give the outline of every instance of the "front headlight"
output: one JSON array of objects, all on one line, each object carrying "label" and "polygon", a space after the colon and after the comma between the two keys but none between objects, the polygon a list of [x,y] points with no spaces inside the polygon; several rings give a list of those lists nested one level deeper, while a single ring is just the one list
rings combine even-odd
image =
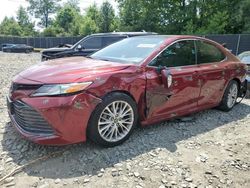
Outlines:
[{"label": "front headlight", "polygon": [[91,82],[85,82],[81,83],[78,83],[62,84],[44,85],[42,86],[34,92],[31,96],[52,96],[57,95],[70,94],[75,93],[81,91],[85,89],[90,85],[93,83]]}]

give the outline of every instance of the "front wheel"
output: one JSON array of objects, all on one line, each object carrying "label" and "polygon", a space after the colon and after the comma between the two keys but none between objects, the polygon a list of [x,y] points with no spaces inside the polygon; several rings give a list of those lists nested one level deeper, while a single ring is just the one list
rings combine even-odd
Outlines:
[{"label": "front wheel", "polygon": [[112,147],[120,144],[127,140],[132,132],[132,131],[136,125],[138,116],[136,104],[132,98],[127,95],[123,93],[111,93],[104,98],[101,104],[98,105],[91,116],[88,127],[88,137],[96,143],[108,147]]},{"label": "front wheel", "polygon": [[239,91],[239,87],[238,83],[234,80],[230,81],[227,87],[223,96],[223,98],[221,102],[221,103],[218,108],[223,111],[229,112],[227,111],[229,111],[233,108],[236,103]]}]

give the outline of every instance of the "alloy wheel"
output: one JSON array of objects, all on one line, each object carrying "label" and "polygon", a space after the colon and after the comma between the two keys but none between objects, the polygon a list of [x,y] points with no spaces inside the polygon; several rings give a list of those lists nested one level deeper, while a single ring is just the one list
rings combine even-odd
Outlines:
[{"label": "alloy wheel", "polygon": [[101,137],[105,140],[109,142],[116,142],[122,140],[130,131],[133,125],[134,121],[134,113],[133,109],[130,104],[124,101],[113,101],[113,102],[106,106],[102,112],[99,118],[98,123],[98,131]]},{"label": "alloy wheel", "polygon": [[229,108],[232,108],[235,104],[237,99],[238,91],[238,86],[236,84],[232,84],[229,90],[228,95],[228,99],[227,104]]}]

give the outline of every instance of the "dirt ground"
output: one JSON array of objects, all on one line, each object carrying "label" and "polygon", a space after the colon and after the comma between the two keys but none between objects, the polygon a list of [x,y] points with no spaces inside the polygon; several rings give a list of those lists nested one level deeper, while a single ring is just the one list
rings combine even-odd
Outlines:
[{"label": "dirt ground", "polygon": [[6,96],[13,76],[22,70],[40,60],[40,54],[9,54],[0,52],[0,81],[1,85],[0,98],[0,179],[16,168],[40,157],[48,156],[55,152],[60,152],[51,157],[28,166],[0,183],[0,187],[37,187],[41,188],[54,187],[115,187],[137,188],[172,187],[211,188],[215,187],[250,188],[250,100],[245,100],[231,111],[227,113],[212,109],[195,114],[189,118],[164,122],[145,128],[137,128],[128,141],[121,145],[113,148],[102,148],[90,142],[68,146],[58,147],[51,147],[34,144],[22,138],[11,125],[7,112],[5,95]]}]

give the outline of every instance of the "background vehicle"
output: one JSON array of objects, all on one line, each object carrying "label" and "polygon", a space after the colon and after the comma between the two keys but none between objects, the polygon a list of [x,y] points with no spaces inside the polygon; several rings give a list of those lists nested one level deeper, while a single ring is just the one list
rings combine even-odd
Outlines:
[{"label": "background vehicle", "polygon": [[2,49],[3,52],[9,52],[24,53],[28,53],[33,52],[33,48],[32,46],[28,46],[25,44],[13,44],[11,45],[7,45],[4,47]]},{"label": "background vehicle", "polygon": [[148,35],[153,35],[157,33],[145,32],[113,32],[111,33],[101,33],[90,35],[85,37],[81,40],[71,47],[68,46],[63,48],[61,47],[46,49],[42,51],[42,61],[50,59],[60,58],[64,57],[81,56],[87,56],[109,45],[113,43],[129,37],[139,36]]},{"label": "background vehicle", "polygon": [[230,111],[234,106],[238,97],[242,97],[246,90],[245,84],[246,66],[237,58],[222,46],[212,41],[200,37],[184,36],[168,36],[153,35],[128,38],[113,44],[95,53],[88,58],[80,57],[63,58],[39,63],[20,73],[14,79],[10,91],[10,95],[7,100],[10,117],[14,126],[25,137],[37,143],[60,145],[86,141],[87,137],[99,144],[106,146],[114,146],[122,143],[129,137],[139,120],[142,126],[153,124],[165,120],[185,115],[206,109],[216,107],[224,111]]},{"label": "background vehicle", "polygon": [[9,43],[6,43],[2,44],[1,50],[5,47],[9,47],[15,45],[10,43]]},{"label": "background vehicle", "polygon": [[247,64],[248,67],[247,76],[246,78],[248,83],[248,87],[246,88],[248,88],[248,92],[247,97],[250,97],[250,51],[245,51],[247,52],[244,52],[239,55],[238,56],[238,57],[242,62]]}]

